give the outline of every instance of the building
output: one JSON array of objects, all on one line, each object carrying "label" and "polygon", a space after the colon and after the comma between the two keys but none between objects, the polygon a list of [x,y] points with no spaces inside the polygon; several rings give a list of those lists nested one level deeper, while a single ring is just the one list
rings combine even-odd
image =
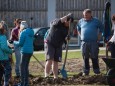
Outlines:
[{"label": "building", "polygon": [[[106,1],[111,1],[109,0],[0,0],[0,20],[5,20],[8,24],[9,27],[12,27],[13,25],[13,20],[16,18],[22,18],[22,19],[27,21],[28,22],[30,26],[35,27],[49,26],[49,24],[52,19],[61,17],[69,13],[70,12],[72,12],[73,13],[76,20],[80,19],[82,16],[82,11],[87,8],[89,8],[93,10],[93,16],[98,17],[101,21],[102,19],[102,17],[104,9],[104,5]],[[113,0],[112,0],[113,2],[115,1]]]},{"label": "building", "polygon": [[[50,22],[51,21],[56,18],[59,18],[65,15],[66,15],[71,12],[73,13],[76,20],[78,20],[82,17],[82,13],[84,9],[88,8],[92,10],[93,16],[97,17],[98,18],[102,21],[105,4],[108,1],[110,1],[112,6],[111,7],[111,14],[114,14],[115,12],[115,0],[0,0],[0,20],[5,20],[10,28],[14,27],[13,26],[13,20],[16,18],[22,18],[22,19],[27,21],[29,25],[29,26],[34,27],[44,27],[49,26]],[[80,41],[77,41],[76,45],[80,45]],[[77,40],[80,40],[79,36],[78,39],[76,36]]]},{"label": "building", "polygon": [[115,0],[111,0],[111,15],[115,14]]}]

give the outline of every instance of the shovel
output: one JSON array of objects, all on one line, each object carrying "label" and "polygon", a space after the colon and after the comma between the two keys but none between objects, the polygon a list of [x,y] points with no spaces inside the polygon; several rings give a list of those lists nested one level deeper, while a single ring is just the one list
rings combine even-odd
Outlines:
[{"label": "shovel", "polygon": [[66,52],[64,62],[62,69],[60,70],[62,77],[66,79],[67,77],[67,71],[65,70],[65,66],[67,57],[68,49],[68,45],[69,41],[68,43],[69,39],[67,42],[66,48]]},{"label": "shovel", "polygon": [[[69,39],[67,39],[66,50],[65,56],[64,63],[61,70],[60,71],[61,74],[64,79],[68,78],[67,77],[67,71],[65,70],[65,66],[67,57],[68,49]],[[70,35],[70,28],[71,22],[69,22],[69,25],[68,36]]]},{"label": "shovel", "polygon": [[45,66],[33,55],[32,55],[36,60],[42,67],[44,70]]},{"label": "shovel", "polygon": [[[44,70],[45,68],[45,66],[33,55],[31,55],[35,58],[33,59],[37,59],[35,60],[41,65]],[[60,73],[60,69],[58,69],[58,75]],[[53,73],[52,71],[50,75],[53,75]]]}]

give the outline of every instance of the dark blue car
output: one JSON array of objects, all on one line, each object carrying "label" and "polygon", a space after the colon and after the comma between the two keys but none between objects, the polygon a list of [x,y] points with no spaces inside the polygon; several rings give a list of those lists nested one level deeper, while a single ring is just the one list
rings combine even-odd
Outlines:
[{"label": "dark blue car", "polygon": [[44,48],[44,36],[46,32],[50,27],[38,27],[40,28],[36,28],[32,29],[34,30],[34,36],[35,40],[34,38],[34,45],[33,43],[34,46],[34,50],[36,51],[45,49]]}]

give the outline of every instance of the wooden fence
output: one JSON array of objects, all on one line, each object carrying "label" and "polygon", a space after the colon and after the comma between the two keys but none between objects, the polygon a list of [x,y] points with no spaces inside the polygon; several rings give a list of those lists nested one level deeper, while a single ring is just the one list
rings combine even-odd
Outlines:
[{"label": "wooden fence", "polygon": [[[47,19],[48,5],[48,0],[0,0],[0,20],[4,20],[8,23],[9,27],[12,27],[13,25],[13,20],[16,18],[22,18],[22,19],[27,21],[31,27],[32,24],[33,27],[37,27],[46,26],[48,25]],[[70,12],[74,13],[74,16],[77,21],[78,19],[82,18],[82,11],[87,8],[90,8],[93,12],[93,16],[94,16],[100,19],[101,21],[102,19],[102,17],[104,9],[104,5],[106,1],[111,1],[109,0],[56,0],[56,17],[58,18],[63,16],[69,13]],[[33,17],[33,20],[31,21],[30,17]]]},{"label": "wooden fence", "polygon": [[[31,25],[34,27],[47,26],[47,0],[0,0],[0,20],[4,20],[8,23],[9,27],[12,27],[13,25],[13,20],[16,18],[22,18],[22,19],[27,21],[31,27]],[[31,20],[31,17],[33,17],[33,20]]]},{"label": "wooden fence", "polygon": [[56,9],[57,13],[56,12],[57,16],[57,17],[61,17],[69,13],[70,12],[72,12],[73,13],[76,20],[80,19],[81,17],[82,19],[82,13],[84,9],[88,8],[92,10],[92,12],[93,16],[94,16],[100,19],[101,21],[102,19],[103,13],[105,5],[105,3],[106,1],[110,1],[112,0],[56,0],[57,2],[55,3],[57,3],[56,7],[57,5]]}]

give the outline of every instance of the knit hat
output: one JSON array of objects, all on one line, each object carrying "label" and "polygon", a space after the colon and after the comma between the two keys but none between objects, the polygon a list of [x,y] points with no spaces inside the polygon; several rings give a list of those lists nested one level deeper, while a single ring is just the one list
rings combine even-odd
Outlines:
[{"label": "knit hat", "polygon": [[22,29],[26,29],[28,26],[27,22],[25,21],[21,21],[20,28]]},{"label": "knit hat", "polygon": [[4,34],[4,33],[5,27],[4,29],[4,24],[0,23],[0,34]]},{"label": "knit hat", "polygon": [[3,28],[6,29],[7,32],[8,28],[6,22],[2,20],[1,22],[0,22]]}]

